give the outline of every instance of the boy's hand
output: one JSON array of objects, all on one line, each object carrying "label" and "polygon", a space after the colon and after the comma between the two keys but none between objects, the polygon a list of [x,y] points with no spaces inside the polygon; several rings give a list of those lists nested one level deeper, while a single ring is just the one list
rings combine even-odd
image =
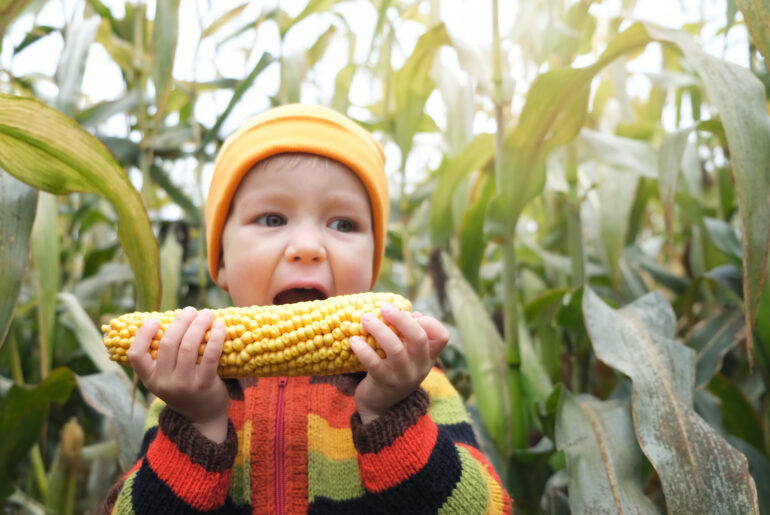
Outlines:
[{"label": "boy's hand", "polygon": [[[216,373],[225,337],[225,326],[219,321],[212,326],[214,316],[210,310],[202,310],[199,314],[193,307],[186,307],[173,321],[164,332],[159,344],[157,359],[153,360],[148,351],[153,337],[159,328],[158,319],[148,319],[138,331],[127,354],[130,362],[136,373],[150,391],[166,402],[168,406],[188,419],[204,436],[219,443],[226,439],[229,402],[229,398],[225,384]],[[210,336],[200,363],[196,364],[200,342],[210,326]]]},{"label": "boy's hand", "polygon": [[438,356],[448,342],[449,331],[436,319],[417,312],[409,314],[390,304],[384,304],[380,311],[383,319],[394,327],[403,336],[403,341],[384,323],[371,314],[364,315],[361,322],[366,331],[373,336],[386,355],[383,359],[360,337],[353,337],[350,341],[351,348],[367,370],[367,375],[357,386],[354,396],[357,410],[364,424],[377,418],[403,399],[418,387],[428,374]]}]

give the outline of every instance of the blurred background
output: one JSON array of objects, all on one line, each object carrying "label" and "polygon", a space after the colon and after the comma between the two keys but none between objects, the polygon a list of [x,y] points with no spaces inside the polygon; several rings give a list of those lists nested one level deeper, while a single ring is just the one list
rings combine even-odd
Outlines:
[{"label": "blurred background", "polygon": [[256,2],[185,0],[155,2],[12,0],[0,3],[0,408],[0,500],[6,513],[95,513],[109,486],[135,461],[148,403],[141,386],[132,401],[132,371],[110,362],[101,342],[100,325],[125,311],[231,305],[207,274],[201,212],[215,155],[223,139],[249,117],[275,105],[293,102],[321,103],[347,114],[373,132],[386,150],[391,203],[386,259],[377,289],[399,292],[450,326],[453,337],[440,362],[466,401],[480,441],[522,513],[614,512],[770,513],[770,300],[768,289],[770,121],[768,115],[770,8],[763,0],[593,1],[328,0]]}]

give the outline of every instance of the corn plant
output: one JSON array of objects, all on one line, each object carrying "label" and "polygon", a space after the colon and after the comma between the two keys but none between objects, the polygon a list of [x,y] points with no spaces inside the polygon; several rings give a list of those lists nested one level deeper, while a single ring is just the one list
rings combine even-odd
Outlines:
[{"label": "corn plant", "polygon": [[[94,512],[110,484],[135,460],[147,408],[141,387],[133,398],[130,372],[109,360],[98,327],[121,312],[194,306],[226,307],[230,302],[207,277],[201,215],[207,171],[229,127],[254,112],[255,97],[265,106],[315,100],[349,114],[373,132],[388,149],[392,205],[386,256],[378,288],[408,296],[418,309],[440,315],[454,336],[440,360],[475,419],[478,438],[522,512],[758,513],[770,510],[770,287],[765,280],[770,246],[767,164],[770,160],[769,75],[770,30],[766,0],[719,2],[722,41],[741,33],[749,67],[738,65],[705,47],[712,19],[672,27],[635,19],[633,0],[618,8],[590,0],[472,4],[490,13],[489,47],[464,42],[441,1],[311,0],[294,11],[283,1],[267,7],[247,2],[214,8],[206,2],[104,3],[100,0],[0,4],[0,303],[0,501],[27,511]],[[242,57],[242,73],[181,79],[175,71],[181,44],[193,46],[196,60]],[[86,66],[97,48],[120,75],[122,87],[115,99],[93,103],[87,96]],[[31,50],[61,39],[55,74],[15,72]],[[319,34],[300,52],[284,50],[302,30]],[[375,21],[365,42],[355,13],[365,12]],[[640,55],[659,61],[652,72],[633,71]],[[190,18],[197,24],[194,42],[178,39]],[[427,141],[438,161],[419,166]],[[278,39],[276,47],[260,47],[267,33]],[[273,90],[264,89],[272,73],[279,77]],[[648,87],[641,92],[631,85],[641,77]],[[702,0],[701,14],[717,4]],[[327,57],[340,63],[330,72]]]}]

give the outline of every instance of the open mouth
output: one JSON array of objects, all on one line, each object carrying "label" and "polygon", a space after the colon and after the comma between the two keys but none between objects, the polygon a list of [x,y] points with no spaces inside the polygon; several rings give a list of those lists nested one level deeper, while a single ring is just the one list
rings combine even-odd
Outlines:
[{"label": "open mouth", "polygon": [[291,288],[278,293],[273,300],[275,305],[282,304],[286,304],[306,301],[319,300],[323,300],[328,297],[321,290],[314,288]]}]

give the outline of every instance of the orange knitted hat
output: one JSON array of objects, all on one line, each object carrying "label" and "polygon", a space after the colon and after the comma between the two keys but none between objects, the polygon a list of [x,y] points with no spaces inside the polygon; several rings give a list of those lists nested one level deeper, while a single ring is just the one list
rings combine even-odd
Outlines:
[{"label": "orange knitted hat", "polygon": [[335,160],[347,166],[360,178],[368,193],[372,210],[374,240],[373,285],[378,276],[384,252],[389,206],[387,182],[384,168],[385,158],[383,149],[370,133],[345,116],[329,108],[319,106],[292,104],[271,109],[248,120],[223,143],[215,161],[214,171],[205,207],[206,233],[209,269],[212,276],[216,281],[221,250],[221,237],[232,199],[238,186],[245,175],[258,162],[275,154],[300,152],[319,155]]}]

